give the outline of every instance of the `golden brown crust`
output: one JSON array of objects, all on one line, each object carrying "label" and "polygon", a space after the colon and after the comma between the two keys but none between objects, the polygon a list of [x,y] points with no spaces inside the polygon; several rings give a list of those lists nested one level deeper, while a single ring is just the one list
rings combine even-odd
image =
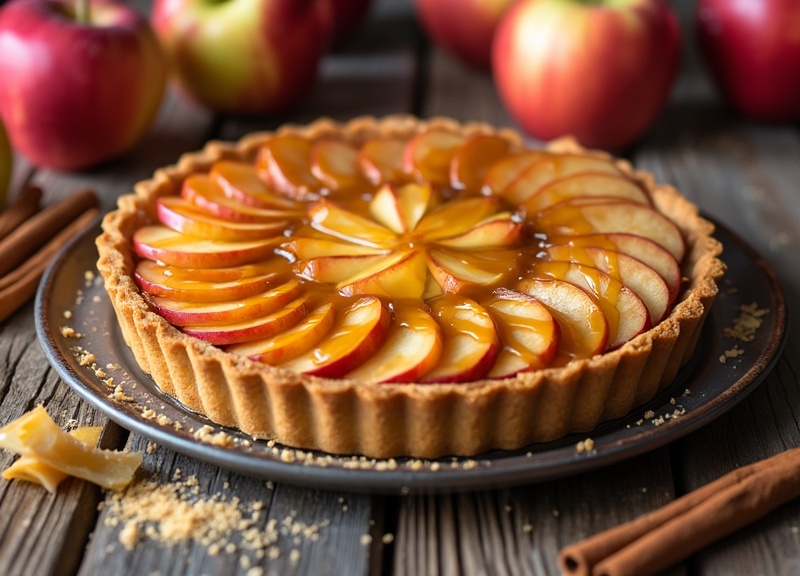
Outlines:
[{"label": "golden brown crust", "polygon": [[[136,184],[135,193],[120,198],[119,209],[105,217],[102,235],[96,240],[100,255],[98,264],[125,338],[142,368],[150,374],[163,391],[220,424],[236,427],[255,437],[272,439],[290,446],[342,454],[355,453],[377,458],[405,455],[428,458],[446,455],[473,455],[492,448],[513,449],[533,442],[554,440],[571,432],[586,432],[606,420],[621,417],[670,384],[681,366],[690,359],[725,266],[718,260],[722,247],[711,235],[714,227],[698,215],[697,208],[668,186],[656,185],[651,175],[633,170],[627,162],[618,160],[616,165],[651,191],[655,205],[681,228],[689,249],[683,263],[683,273],[690,281],[666,320],[613,351],[556,368],[523,373],[506,380],[484,380],[463,384],[363,384],[355,381],[304,376],[227,353],[193,337],[186,336],[149,308],[131,277],[135,266],[130,240],[136,229],[155,220],[155,198],[177,192],[185,175],[206,170],[219,158],[253,159],[260,144],[273,135],[265,132],[249,135],[236,144],[210,142],[202,151],[182,156],[177,164],[157,171],[152,179]],[[437,125],[472,134],[499,134],[521,148],[523,139],[515,132],[477,123],[462,125],[444,117],[421,121],[411,116],[394,116],[383,119],[357,118],[342,126],[324,118],[308,126],[283,126],[278,133],[292,132],[315,138],[326,135],[342,137],[356,144],[378,134],[407,137]],[[585,151],[572,140],[560,140],[548,146],[553,151]]]}]

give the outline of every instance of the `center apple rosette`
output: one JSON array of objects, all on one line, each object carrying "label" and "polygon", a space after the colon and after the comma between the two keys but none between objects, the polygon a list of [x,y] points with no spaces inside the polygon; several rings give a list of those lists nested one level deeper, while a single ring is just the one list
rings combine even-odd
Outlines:
[{"label": "center apple rosette", "polygon": [[669,385],[692,353],[723,270],[711,225],[671,187],[655,185],[652,177],[604,154],[586,151],[567,140],[542,150],[526,149],[517,133],[439,119],[424,122],[407,116],[382,119],[360,118],[342,126],[328,121],[247,136],[236,144],[213,142],[137,186],[104,221],[99,264],[125,339],[139,363],[164,392],[216,422],[295,447],[378,457],[472,455],[493,448],[511,449],[594,428],[599,422],[623,416]]}]

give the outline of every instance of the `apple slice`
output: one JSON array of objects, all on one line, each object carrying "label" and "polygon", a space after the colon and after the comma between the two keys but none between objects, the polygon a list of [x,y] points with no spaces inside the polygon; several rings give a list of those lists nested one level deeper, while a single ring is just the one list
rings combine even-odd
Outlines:
[{"label": "apple slice", "polygon": [[266,338],[288,329],[297,324],[305,315],[307,311],[306,304],[308,296],[301,296],[284,307],[270,314],[250,319],[223,325],[193,325],[182,330],[185,334],[196,337],[215,345],[226,345]]},{"label": "apple slice", "polygon": [[379,222],[397,234],[402,234],[414,230],[428,209],[432,195],[430,185],[410,183],[398,187],[393,184],[385,184],[378,190],[369,205],[371,215]]},{"label": "apple slice", "polygon": [[321,184],[311,171],[311,152],[312,144],[309,139],[293,134],[283,134],[272,138],[260,147],[256,161],[256,166],[260,173],[274,189],[293,198],[304,198],[319,189]]},{"label": "apple slice", "polygon": [[191,302],[220,302],[246,298],[265,291],[275,281],[277,276],[274,272],[265,274],[246,276],[225,281],[216,281],[210,282],[191,277],[193,270],[184,270],[170,266],[161,265],[149,260],[141,260],[136,267],[134,274],[134,279],[141,289],[154,296],[161,296],[176,300]]},{"label": "apple slice", "polygon": [[419,249],[402,252],[396,252],[384,257],[365,257],[380,259],[371,263],[356,274],[345,279],[337,285],[337,289],[344,295],[367,294],[385,295],[395,298],[421,298],[425,290],[428,271],[424,254]]},{"label": "apple slice", "polygon": [[535,191],[521,203],[529,213],[538,212],[550,206],[579,197],[600,197],[624,200],[650,205],[649,195],[636,183],[630,179],[613,174],[601,173],[581,173],[563,177]]},{"label": "apple slice", "polygon": [[487,170],[482,183],[482,192],[487,195],[501,195],[504,190],[525,170],[533,163],[547,156],[547,153],[542,151],[526,151],[510,155],[498,160],[491,164]]},{"label": "apple slice", "polygon": [[600,202],[571,207],[553,206],[531,217],[538,227],[549,235],[578,235],[596,233],[610,234],[615,233],[635,234],[650,239],[668,250],[677,261],[681,261],[685,251],[685,244],[680,231],[673,222],[651,207],[625,202]]},{"label": "apple slice", "polygon": [[457,235],[469,230],[474,227],[480,222],[499,212],[502,206],[495,198],[469,198],[467,199],[454,201],[444,204],[425,215],[415,229],[416,234],[425,236],[426,240],[432,241]]},{"label": "apple slice", "polygon": [[133,250],[141,257],[185,268],[217,268],[238,266],[270,257],[283,238],[282,237],[242,242],[228,242],[200,239],[177,232],[162,225],[152,225],[141,228],[133,234]]},{"label": "apple slice", "polygon": [[494,291],[492,297],[482,304],[487,308],[494,319],[503,345],[493,366],[488,375],[491,379],[510,377],[520,372],[544,368],[550,364],[554,357],[558,348],[559,328],[558,324],[545,305],[527,294],[508,289],[499,289]]},{"label": "apple slice", "polygon": [[490,166],[510,154],[511,144],[508,140],[499,136],[487,135],[471,137],[456,150],[451,161],[450,170],[450,185],[457,190],[464,190],[473,194],[481,193],[485,176]]},{"label": "apple slice", "polygon": [[451,294],[429,301],[434,316],[442,331],[443,339],[443,347],[439,361],[434,368],[425,375],[423,382],[442,383],[465,382],[481,379],[488,373],[494,363],[500,348],[500,340],[493,321],[486,309],[473,300]]},{"label": "apple slice", "polygon": [[240,300],[216,303],[183,302],[162,297],[150,297],[151,302],[158,313],[173,325],[184,327],[188,326],[221,325],[250,320],[270,314],[279,309],[300,296],[302,289],[300,282],[295,280],[291,280],[266,292]]},{"label": "apple slice", "polygon": [[160,221],[165,225],[174,230],[188,235],[211,240],[230,241],[249,241],[273,238],[282,234],[289,224],[288,220],[278,220],[266,223],[233,222],[205,213],[182,198],[168,196],[157,199],[157,214]]},{"label": "apple slice", "polygon": [[435,242],[446,247],[468,250],[484,248],[496,248],[516,245],[520,241],[524,226],[509,212],[502,212],[489,217],[476,224],[470,229],[460,234],[446,238],[439,239]]},{"label": "apple slice", "polygon": [[353,256],[376,255],[386,254],[390,251],[372,247],[357,245],[347,242],[341,242],[319,238],[314,238],[298,237],[285,242],[280,245],[280,249],[291,254],[297,259],[302,260],[331,256]]},{"label": "apple slice", "polygon": [[573,236],[557,236],[548,238],[548,242],[554,244],[565,244],[576,247],[583,247],[594,246],[626,254],[641,261],[655,270],[666,282],[670,295],[670,308],[675,300],[681,287],[682,277],[680,266],[670,252],[655,242],[644,237],[632,234],[588,234]]},{"label": "apple slice", "polygon": [[506,261],[484,258],[474,253],[470,254],[461,252],[457,253],[441,249],[429,249],[426,254],[428,270],[444,292],[459,293],[476,285],[483,286],[489,286],[496,285],[513,272],[516,268],[514,260]]},{"label": "apple slice", "polygon": [[610,174],[619,176],[623,175],[612,160],[593,156],[572,154],[564,154],[560,155],[551,155],[534,162],[504,189],[499,193],[513,205],[519,205],[538,190],[548,184],[566,176],[585,172]]},{"label": "apple slice", "polygon": [[640,297],[648,309],[650,321],[652,325],[659,323],[665,316],[669,309],[670,303],[670,291],[665,281],[656,271],[637,259],[622,253],[595,247],[577,247],[566,245],[555,245],[546,248],[546,253],[551,260],[558,261],[569,261],[596,268],[624,284]]},{"label": "apple slice", "polygon": [[536,263],[532,271],[534,277],[547,277],[569,282],[585,290],[596,299],[606,318],[609,328],[608,348],[612,349],[620,346],[634,337],[650,328],[651,324],[648,309],[634,291],[605,273],[595,268],[572,262],[545,262],[541,261]]},{"label": "apple slice", "polygon": [[274,364],[291,360],[315,346],[328,334],[334,325],[335,313],[333,304],[329,302],[314,309],[298,323],[287,330],[266,338],[227,346],[226,351],[247,356],[254,360],[270,364]]},{"label": "apple slice", "polygon": [[609,334],[608,323],[605,316],[596,299],[574,284],[561,280],[543,278],[530,278],[521,281],[517,286],[518,290],[530,295],[547,307],[559,325],[558,357],[557,364],[561,364],[570,359],[590,357],[602,353],[606,348]]},{"label": "apple slice", "polygon": [[321,377],[340,378],[360,365],[377,351],[385,339],[390,322],[390,314],[386,306],[375,296],[366,296],[358,299],[348,308],[326,338],[312,349],[289,361],[280,364],[281,367],[297,372]]},{"label": "apple slice", "polygon": [[365,142],[359,150],[359,165],[364,175],[373,185],[377,185],[388,182],[398,182],[404,180],[406,176],[403,169],[402,159],[407,142],[401,139],[393,138],[373,138]]},{"label": "apple slice", "polygon": [[181,196],[187,201],[202,211],[225,220],[252,223],[264,222],[268,223],[302,216],[305,211],[283,209],[265,208],[244,204],[225,195],[221,186],[210,176],[202,174],[195,174],[185,179],[181,191]]},{"label": "apple slice", "polygon": [[346,255],[334,256],[325,256],[298,261],[294,266],[295,273],[303,277],[322,283],[338,285],[345,282],[352,277],[358,276],[366,269],[372,267],[380,271],[390,262],[396,260],[397,256],[393,254],[380,255],[360,255],[350,256]]},{"label": "apple slice", "polygon": [[222,189],[225,195],[246,205],[265,208],[295,210],[300,209],[301,205],[292,199],[278,195],[268,189],[266,185],[259,175],[255,165],[250,163],[224,160],[215,162],[212,166],[209,175]]},{"label": "apple slice", "polygon": [[390,383],[418,381],[435,366],[441,354],[442,348],[442,338],[439,326],[429,313],[414,305],[409,306],[398,302],[394,306],[394,316],[391,328],[384,344],[375,354],[346,377],[361,382]]},{"label": "apple slice", "polygon": [[311,219],[311,224],[314,228],[327,234],[359,245],[378,248],[389,249],[397,243],[398,237],[393,231],[371,220],[344,209],[333,203],[323,199],[316,202],[308,208],[308,214]]},{"label": "apple slice", "polygon": [[324,186],[333,191],[353,189],[364,184],[359,165],[359,153],[357,149],[349,144],[336,140],[319,140],[312,145],[310,154],[311,160],[311,172]]},{"label": "apple slice", "polygon": [[436,185],[445,186],[450,183],[450,165],[455,152],[463,143],[465,138],[460,134],[439,129],[431,129],[417,135],[408,142],[404,150],[402,160],[404,172],[421,182],[428,182]]}]

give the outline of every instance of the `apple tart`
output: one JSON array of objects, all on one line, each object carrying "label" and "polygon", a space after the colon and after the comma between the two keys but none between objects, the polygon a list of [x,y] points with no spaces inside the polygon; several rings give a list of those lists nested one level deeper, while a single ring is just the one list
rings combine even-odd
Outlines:
[{"label": "apple tart", "polygon": [[426,122],[406,115],[381,119],[359,118],[342,125],[327,120],[246,136],[237,143],[212,142],[138,185],[103,222],[98,265],[127,343],[140,365],[165,393],[215,422],[293,447],[374,457],[472,455],[491,449],[512,449],[592,429],[601,422],[623,416],[669,386],[693,352],[724,268],[712,226],[673,188],[622,161],[562,139],[542,149],[530,149],[516,132],[438,118]]}]

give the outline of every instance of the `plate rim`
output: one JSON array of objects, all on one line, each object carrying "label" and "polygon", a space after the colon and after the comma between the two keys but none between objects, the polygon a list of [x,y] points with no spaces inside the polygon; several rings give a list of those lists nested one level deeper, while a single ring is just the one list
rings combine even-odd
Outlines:
[{"label": "plate rim", "polygon": [[[545,448],[531,457],[525,447],[511,452],[491,451],[500,455],[487,466],[451,468],[451,462],[485,461],[486,456],[439,458],[424,461],[443,463],[436,471],[429,468],[386,470],[310,465],[299,462],[285,462],[271,454],[232,450],[176,435],[174,430],[121,409],[118,403],[96,393],[85,382],[86,374],[72,370],[56,339],[56,331],[49,324],[48,299],[61,270],[73,256],[99,234],[99,220],[65,245],[45,272],[36,293],[35,308],[36,332],[47,359],[62,379],[81,397],[122,427],[178,452],[239,473],[292,484],[318,488],[346,488],[355,492],[396,493],[481,490],[547,481],[607,466],[659,448],[684,436],[715,420],[749,395],[766,377],[777,362],[786,342],[788,313],[785,295],[777,275],[764,258],[742,238],[722,224],[704,215],[714,224],[717,230],[730,237],[750,265],[760,269],[766,277],[770,302],[770,315],[775,315],[774,326],[751,366],[720,394],[701,404],[702,412],[692,411],[681,417],[639,432],[629,439],[600,447],[598,442],[623,423],[663,399],[696,370],[706,334],[710,328],[707,322],[691,362],[682,368],[675,382],[653,400],[634,409],[622,419],[604,423],[588,433],[571,434],[554,442],[531,445]],[[588,436],[594,439],[597,449],[579,454],[575,449],[575,442]],[[344,463],[351,458],[333,455]],[[226,431],[231,430],[207,421],[211,425]],[[113,316],[113,308],[108,300],[107,308]],[[717,301],[709,314],[719,309]],[[121,357],[126,356],[124,350],[116,353]]]}]

